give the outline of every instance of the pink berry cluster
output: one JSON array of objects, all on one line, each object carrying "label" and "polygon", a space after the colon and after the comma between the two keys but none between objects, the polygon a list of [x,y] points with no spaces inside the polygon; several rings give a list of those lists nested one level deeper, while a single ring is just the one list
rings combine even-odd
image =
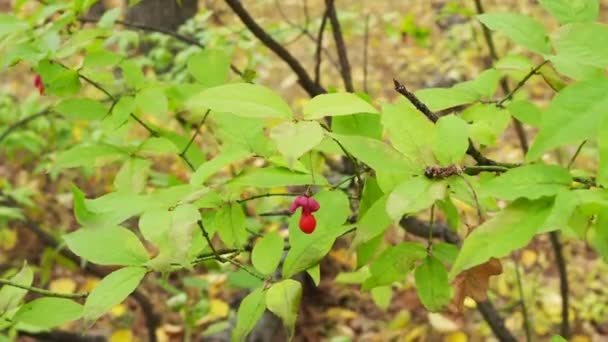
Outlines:
[{"label": "pink berry cluster", "polygon": [[301,195],[296,197],[290,208],[291,214],[295,213],[298,208],[302,208],[302,214],[300,218],[299,225],[301,231],[307,234],[311,234],[315,230],[316,226],[316,220],[313,213],[319,210],[320,206],[318,202],[313,198],[306,196]]}]

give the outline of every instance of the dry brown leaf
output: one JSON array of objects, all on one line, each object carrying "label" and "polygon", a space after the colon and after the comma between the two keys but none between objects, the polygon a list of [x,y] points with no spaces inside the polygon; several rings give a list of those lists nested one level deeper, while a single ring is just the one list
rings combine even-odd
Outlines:
[{"label": "dry brown leaf", "polygon": [[499,260],[500,259],[492,258],[484,263],[464,271],[457,276],[452,283],[454,290],[454,295],[450,306],[460,312],[462,311],[465,298],[470,297],[479,302],[487,299],[487,292],[489,284],[489,280],[490,276],[502,274],[502,266]]}]

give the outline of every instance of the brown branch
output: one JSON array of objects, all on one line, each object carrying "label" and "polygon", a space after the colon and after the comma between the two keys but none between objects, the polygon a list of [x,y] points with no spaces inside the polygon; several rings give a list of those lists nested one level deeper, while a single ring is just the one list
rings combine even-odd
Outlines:
[{"label": "brown branch", "polygon": [[[498,56],[496,50],[491,31],[484,25],[482,25],[483,35],[489,50],[490,58],[487,64],[487,68],[491,66],[493,62],[498,60]],[[512,118],[515,130],[523,152],[526,154],[529,148],[528,140],[522,123],[516,118],[514,117]],[[507,80],[505,78],[501,79],[500,84],[504,94],[510,94],[509,86]],[[477,13],[482,14],[484,13],[484,9],[481,0],[474,0]]]},{"label": "brown branch", "polygon": [[241,20],[246,27],[267,47],[272,51],[280,58],[289,65],[293,72],[298,76],[300,85],[311,96],[315,96],[326,92],[326,90],[314,82],[304,68],[295,57],[275,40],[257,23],[243,6],[239,0],[225,0],[226,3]]},{"label": "brown branch", "polygon": [[315,63],[315,67],[314,80],[316,85],[320,86],[320,71],[322,60],[321,55],[323,42],[323,38],[326,25],[328,18],[328,9],[326,9],[322,18],[317,37],[316,42]]},{"label": "brown branch", "polygon": [[558,233],[556,230],[549,233],[551,245],[555,255],[558,272],[560,280],[560,291],[562,300],[561,315],[560,335],[565,338],[568,339],[570,335],[569,318],[569,285],[567,277],[567,271],[562,248]]},{"label": "brown branch", "polygon": [[354,86],[353,88],[351,69],[348,58],[346,44],[345,44],[339,21],[337,15],[336,9],[334,5],[334,0],[326,0],[325,2],[330,23],[332,27],[332,31],[339,59],[340,67],[340,71],[345,87],[348,92],[354,92]]}]

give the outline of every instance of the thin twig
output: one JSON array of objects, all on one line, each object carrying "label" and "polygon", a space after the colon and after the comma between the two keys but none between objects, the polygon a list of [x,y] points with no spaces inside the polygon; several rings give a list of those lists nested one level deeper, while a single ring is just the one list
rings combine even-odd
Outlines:
[{"label": "thin twig", "polygon": [[532,329],[526,303],[525,302],[525,297],[524,293],[521,273],[519,269],[519,264],[517,259],[513,256],[512,258],[514,263],[515,269],[516,280],[520,299],[520,304],[522,311],[523,320],[524,328],[526,334],[526,338],[527,342],[532,342]]},{"label": "thin twig", "polygon": [[0,136],[0,144],[13,132],[19,128],[26,125],[30,122],[38,118],[53,114],[52,113],[51,110],[47,108],[37,113],[24,118],[10,125]]},{"label": "thin twig", "polygon": [[571,169],[572,166],[580,153],[585,144],[586,144],[587,140],[583,140],[579,145],[573,156],[571,158],[568,164],[567,168],[570,169]]},{"label": "thin twig", "polygon": [[553,231],[549,233],[551,245],[554,251],[560,282],[560,291],[562,300],[561,315],[560,335],[565,338],[568,339],[570,335],[569,316],[569,285],[567,277],[567,271],[566,264],[563,253],[562,245],[557,231]]},{"label": "thin twig", "polygon": [[326,92],[326,90],[314,82],[304,68],[296,58],[268,34],[252,17],[239,0],[225,0],[226,3],[241,20],[244,24],[259,40],[279,57],[288,64],[294,73],[298,76],[300,85],[311,96],[319,95]]},{"label": "thin twig", "polygon": [[186,145],[183,149],[179,154],[181,157],[185,156],[195,139],[198,135],[200,131],[200,129],[204,124],[211,110],[209,109],[208,109],[199,123],[195,128],[193,133],[190,139]]},{"label": "thin twig", "polygon": [[343,36],[334,3],[334,0],[326,0],[325,2],[330,23],[332,27],[332,31],[340,64],[340,71],[345,87],[348,92],[354,92],[354,88],[352,80],[351,68],[349,63],[346,45]]},{"label": "thin twig", "polygon": [[368,61],[369,39],[369,29],[370,15],[368,14],[365,19],[364,37],[363,48],[363,89],[367,94],[368,90],[368,86],[367,82],[368,74]]},{"label": "thin twig", "polygon": [[265,194],[255,195],[247,198],[238,200],[235,202],[240,203],[241,203],[261,198],[272,197],[282,197],[280,196],[289,197],[298,196],[302,194],[296,193],[267,193]]},{"label": "thin twig", "polygon": [[225,257],[217,251],[213,245],[210,237],[204,226],[202,220],[197,221],[198,225],[201,230],[203,235],[209,246],[212,251],[214,258],[219,262],[223,263],[227,262],[230,263],[238,268],[243,270],[253,276],[261,280],[267,280],[265,277],[253,271],[244,265],[238,262],[232,258]]},{"label": "thin twig", "polygon": [[[490,58],[487,63],[487,67],[490,67],[493,63],[493,62],[498,60],[498,56],[496,50],[491,31],[484,25],[482,25],[482,29],[484,38],[488,47]],[[525,155],[529,148],[527,137],[523,125],[517,118],[513,117],[512,119],[517,136],[521,147]],[[504,94],[510,94],[509,86],[507,81],[504,77],[500,82],[501,87]],[[477,14],[483,14],[484,10],[482,5],[481,0],[474,0]]]},{"label": "thin twig", "polygon": [[329,13],[328,9],[326,9],[322,18],[317,37],[316,42],[315,62],[314,75],[314,81],[316,85],[320,86],[320,72],[322,60],[321,52],[322,50],[324,33]]},{"label": "thin twig", "polygon": [[541,68],[547,63],[550,61],[546,60],[541,63],[530,70],[525,76],[525,77],[521,79],[515,87],[514,89],[509,92],[499,101],[498,100],[497,106],[501,106],[507,101],[511,100],[516,93],[522,88],[533,75],[537,74],[540,69]]},{"label": "thin twig", "polygon": [[31,286],[27,286],[19,284],[7,279],[0,278],[0,285],[5,285],[22,289],[40,294],[49,297],[63,298],[72,299],[84,298],[84,297],[88,296],[88,293],[72,293],[74,294],[66,293],[60,293],[36,287]]}]

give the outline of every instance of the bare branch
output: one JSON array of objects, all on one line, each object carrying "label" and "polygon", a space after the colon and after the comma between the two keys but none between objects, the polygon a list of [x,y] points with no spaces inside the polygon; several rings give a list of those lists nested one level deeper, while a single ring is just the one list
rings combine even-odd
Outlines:
[{"label": "bare branch", "polygon": [[314,82],[303,67],[295,57],[275,40],[257,23],[243,6],[239,0],[225,0],[226,3],[241,20],[244,24],[259,40],[279,57],[288,64],[294,73],[298,76],[300,85],[311,96],[319,95],[326,92],[326,90]]},{"label": "bare branch", "polygon": [[336,45],[336,49],[338,54],[340,66],[340,71],[345,87],[348,92],[354,92],[354,86],[353,88],[351,69],[348,58],[347,51],[337,14],[334,4],[334,0],[327,0],[325,1],[330,23],[332,27],[332,31]]}]

